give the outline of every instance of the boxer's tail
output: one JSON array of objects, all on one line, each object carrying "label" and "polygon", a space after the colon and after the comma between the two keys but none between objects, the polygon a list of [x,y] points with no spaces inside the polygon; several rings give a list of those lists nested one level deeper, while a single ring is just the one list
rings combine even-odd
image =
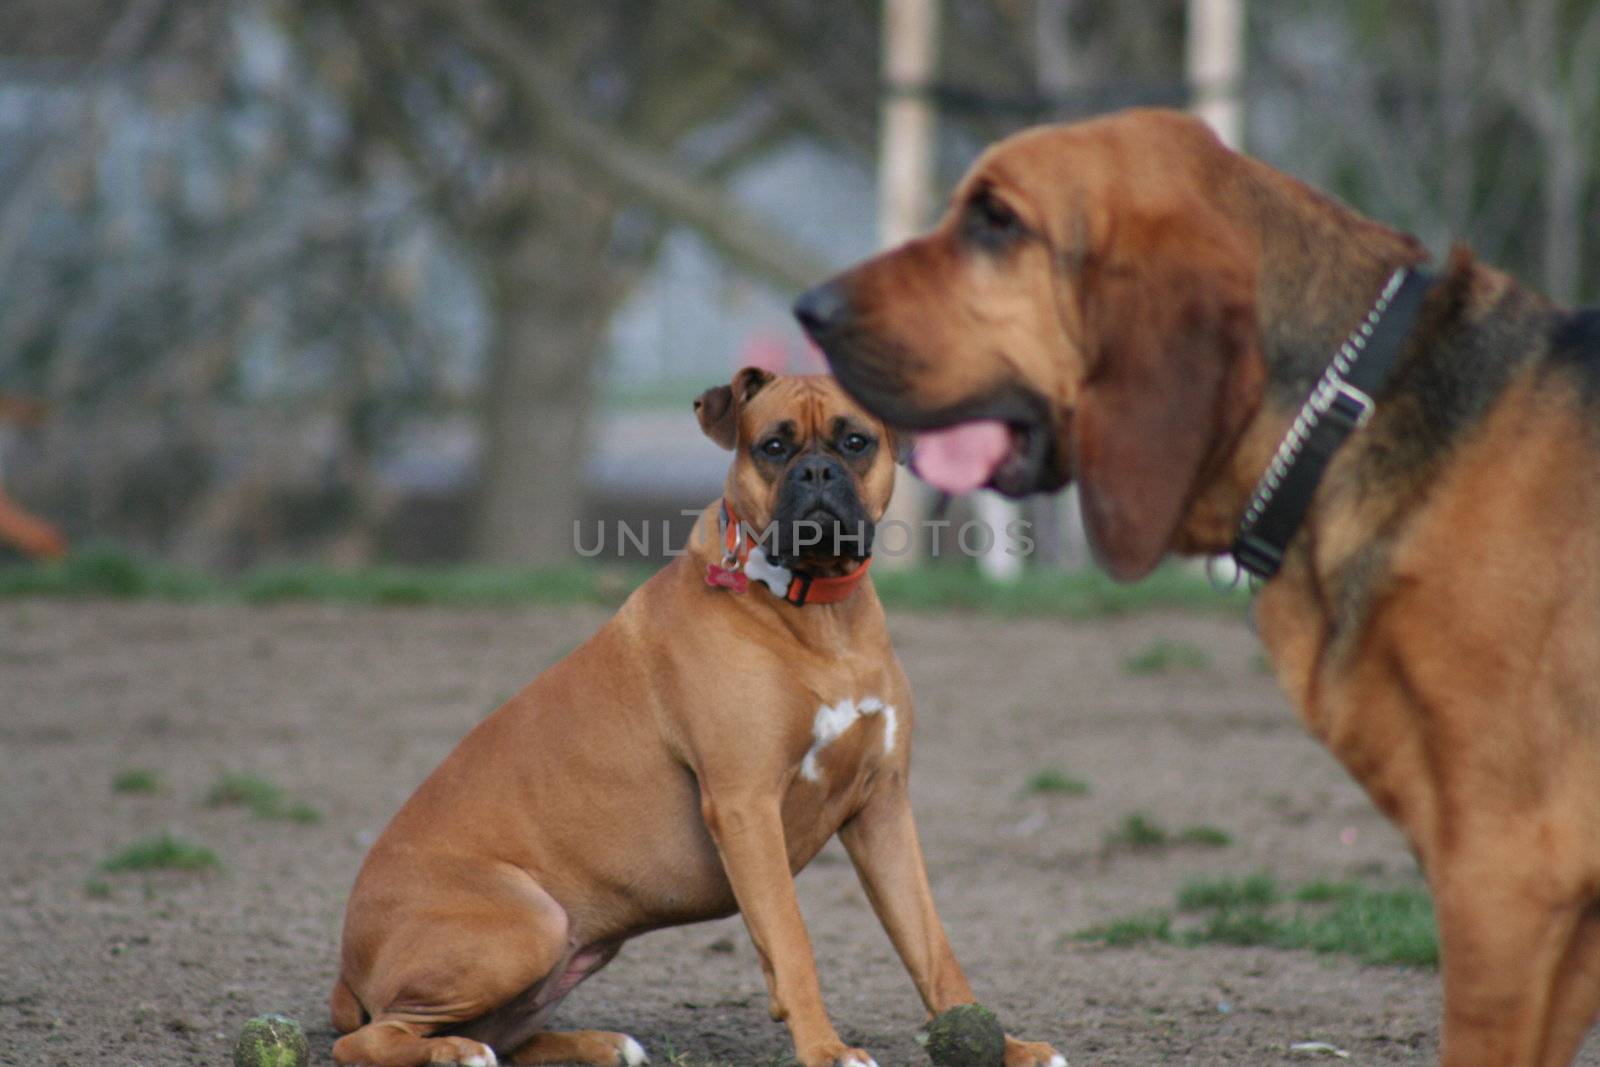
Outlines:
[{"label": "boxer's tail", "polygon": [[338,1033],[349,1033],[361,1027],[368,1019],[355,995],[341,975],[336,982],[330,998],[330,1012],[333,1025]]}]

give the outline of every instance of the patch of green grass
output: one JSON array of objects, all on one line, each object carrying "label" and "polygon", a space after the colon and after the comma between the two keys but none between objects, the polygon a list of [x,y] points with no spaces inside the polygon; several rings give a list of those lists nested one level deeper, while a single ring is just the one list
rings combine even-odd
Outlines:
[{"label": "patch of green grass", "polygon": [[[113,547],[89,547],[51,564],[18,563],[0,566],[0,597],[95,597],[229,600],[256,603],[309,600],[372,604],[617,604],[654,570],[645,563],[581,563],[540,569],[515,569],[462,564],[421,567],[385,565],[347,569],[311,564],[274,565],[228,579],[160,564]],[[900,570],[881,569],[872,578],[885,604],[893,610],[939,612],[958,610],[1009,616],[1092,618],[1156,609],[1242,615],[1250,597],[1246,591],[1219,592],[1191,568],[1169,563],[1133,585],[1119,584],[1097,570],[1066,571],[1043,567],[1030,570],[1026,582],[989,580],[973,566],[946,564]]]},{"label": "patch of green grass", "polygon": [[1162,566],[1137,584],[1120,584],[1096,569],[1066,571],[1046,568],[1029,569],[1025,581],[1003,582],[986,578],[974,567],[951,565],[875,571],[872,578],[885,605],[892,610],[937,612],[963,610],[1013,617],[1062,617],[1076,619],[1097,618],[1158,609],[1242,615],[1250,600],[1245,590],[1219,594],[1202,576],[1176,563]]},{"label": "patch of green grass", "polygon": [[112,781],[112,792],[123,794],[157,794],[165,790],[165,781],[160,772],[152,769],[142,768],[132,768],[116,773]]},{"label": "patch of green grass", "polygon": [[1223,909],[1210,913],[1199,928],[1185,931],[1179,939],[1186,944],[1221,944],[1237,946],[1265,946],[1294,947],[1284,943],[1286,927],[1283,921],[1262,909],[1247,907],[1239,909]]},{"label": "patch of green grass", "polygon": [[282,813],[282,817],[290,821],[304,825],[313,825],[322,822],[322,814],[318,809],[304,802],[297,801],[290,804]]},{"label": "patch of green grass", "polygon": [[228,773],[220,777],[207,792],[206,805],[213,807],[245,807],[257,818],[284,820],[305,824],[321,822],[321,814],[313,807],[303,802],[289,800],[280,786],[249,773]]},{"label": "patch of green grass", "polygon": [[[662,1061],[670,1067],[737,1067],[731,1061],[696,1059],[689,1052],[677,1050],[669,1039],[664,1044],[661,1054]],[[753,1063],[749,1067],[798,1067],[798,1062],[791,1056],[784,1054],[775,1054],[767,1058]]]},{"label": "patch of green grass", "polygon": [[[89,547],[58,563],[0,565],[0,598],[38,596],[240,600],[251,603],[310,600],[376,604],[428,604],[617,603],[652,572],[648,564],[581,564],[539,569],[510,569],[471,565],[418,567],[384,566],[342,569],[310,564],[275,565],[226,579],[160,564],[112,547]],[[1240,614],[1249,601],[1246,591],[1218,592],[1190,569],[1171,563],[1131,586],[1117,583],[1097,570],[1065,571],[1043,568],[1032,570],[1026,582],[995,582],[969,566],[945,565],[877,572],[873,579],[885,604],[897,610],[930,611],[964,610],[1009,616],[1093,618],[1153,609]]]},{"label": "patch of green grass", "polygon": [[185,600],[199,599],[217,595],[222,586],[216,580],[191,572],[141,559],[114,547],[91,545],[74,550],[66,559],[47,563],[19,563],[0,566],[0,597],[47,596],[70,598],[151,598]]},{"label": "patch of green grass", "polygon": [[1209,824],[1192,824],[1173,833],[1146,812],[1135,812],[1128,815],[1113,829],[1105,833],[1103,840],[1106,847],[1145,850],[1181,845],[1215,848],[1227,847],[1233,843],[1232,835],[1220,828]]},{"label": "patch of green grass", "polygon": [[178,837],[168,832],[138,841],[100,863],[100,870],[108,873],[161,870],[196,871],[219,868],[220,864],[218,857],[210,848]]},{"label": "patch of green grass", "polygon": [[1177,892],[1176,905],[1180,911],[1190,912],[1207,909],[1221,909],[1241,907],[1266,908],[1278,902],[1282,895],[1274,878],[1269,873],[1261,872],[1240,878],[1193,879],[1184,883]]},{"label": "patch of green grass", "polygon": [[1159,639],[1123,660],[1122,669],[1125,674],[1137,676],[1148,676],[1166,674],[1184,670],[1200,670],[1209,667],[1211,662],[1209,655],[1201,648],[1191,643],[1167,639]]},{"label": "patch of green grass", "polygon": [[113,894],[113,886],[107,881],[97,876],[91,876],[84,881],[83,890],[86,896],[92,899],[109,899]]},{"label": "patch of green grass", "polygon": [[626,597],[648,574],[648,568],[637,566],[608,567],[578,565],[538,569],[510,569],[468,565],[429,567],[380,566],[355,569],[341,569],[308,565],[289,565],[260,569],[246,574],[236,586],[246,602],[265,603],[294,600],[338,601],[381,605],[567,603],[614,603]]},{"label": "patch of green grass", "polygon": [[1037,795],[1047,794],[1051,795],[1078,796],[1086,795],[1090,790],[1088,782],[1055,767],[1048,767],[1035,772],[1024,784],[1023,793]]},{"label": "patch of green grass", "polygon": [[1179,890],[1176,901],[1178,911],[1198,915],[1185,926],[1156,922],[1151,913],[1135,915],[1085,930],[1073,936],[1117,945],[1157,939],[1187,946],[1214,944],[1269,947],[1349,955],[1367,964],[1437,967],[1438,943],[1432,903],[1421,888],[1380,888],[1356,882],[1310,882],[1286,894],[1270,875],[1262,873],[1240,878],[1190,881]]},{"label": "patch of green grass", "polygon": [[1167,911],[1154,911],[1121,918],[1108,923],[1088,928],[1072,935],[1077,940],[1098,942],[1113,946],[1123,946],[1152,941],[1168,942],[1172,940],[1172,917]]},{"label": "patch of green grass", "polygon": [[0,565],[0,597],[137,598],[180,600],[232,600],[257,603],[304,600],[383,604],[615,603],[632,591],[650,572],[649,566],[581,564],[537,569],[518,569],[465,565],[422,567],[380,566],[342,569],[313,564],[277,565],[259,568],[230,579],[169,566],[113,547],[93,546],[77,550],[64,561],[44,564],[22,563]]},{"label": "patch of green grass", "polygon": [[1344,900],[1357,894],[1360,890],[1360,884],[1353,882],[1337,882],[1318,879],[1302,885],[1295,890],[1293,896],[1296,901],[1307,903],[1327,903]]},{"label": "patch of green grass", "polygon": [[243,773],[228,773],[220,777],[209,789],[206,798],[206,805],[214,807],[239,806],[248,808],[258,815],[270,815],[279,810],[285,800],[280,786],[254,775]]},{"label": "patch of green grass", "polygon": [[1320,913],[1302,912],[1288,924],[1285,940],[1292,947],[1302,947],[1325,953],[1336,952],[1351,955],[1369,964],[1392,964],[1433,967],[1438,965],[1439,954],[1436,925],[1432,903],[1425,891],[1415,888],[1381,889],[1350,882],[1346,890],[1333,897],[1331,908]]},{"label": "patch of green grass", "polygon": [[1116,828],[1105,835],[1106,845],[1140,849],[1146,849],[1164,846],[1170,841],[1170,835],[1166,829],[1143,812],[1135,812],[1127,816]]},{"label": "patch of green grass", "polygon": [[1185,844],[1214,848],[1229,847],[1233,842],[1232,835],[1221,828],[1208,824],[1196,824],[1183,828],[1177,836],[1178,841]]}]

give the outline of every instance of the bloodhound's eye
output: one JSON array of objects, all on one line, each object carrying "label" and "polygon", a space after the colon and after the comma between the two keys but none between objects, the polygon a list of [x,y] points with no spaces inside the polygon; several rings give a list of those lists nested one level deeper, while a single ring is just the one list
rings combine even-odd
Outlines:
[{"label": "bloodhound's eye", "polygon": [[1016,212],[990,190],[983,190],[973,197],[969,204],[966,229],[971,239],[981,246],[993,250],[1000,249],[1025,233],[1025,227]]},{"label": "bloodhound's eye", "polygon": [[788,453],[788,443],[780,437],[771,437],[762,442],[759,447],[760,451],[767,456],[779,459]]},{"label": "bloodhound's eye", "polygon": [[852,432],[845,435],[840,443],[840,447],[843,452],[850,454],[859,454],[865,451],[872,443],[872,439],[866,435],[858,432]]}]

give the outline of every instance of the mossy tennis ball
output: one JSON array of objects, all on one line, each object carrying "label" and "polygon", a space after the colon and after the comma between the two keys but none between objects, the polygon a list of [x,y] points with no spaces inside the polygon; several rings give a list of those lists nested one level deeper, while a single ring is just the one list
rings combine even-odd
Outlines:
[{"label": "mossy tennis ball", "polygon": [[995,1015],[981,1004],[958,1005],[935,1016],[928,1025],[927,1051],[933,1063],[941,1067],[1001,1067],[1004,1056],[1005,1034]]},{"label": "mossy tennis ball", "polygon": [[279,1014],[266,1014],[251,1019],[245,1023],[235,1047],[233,1060],[235,1067],[305,1067],[309,1058],[309,1047],[301,1026],[295,1019]]}]

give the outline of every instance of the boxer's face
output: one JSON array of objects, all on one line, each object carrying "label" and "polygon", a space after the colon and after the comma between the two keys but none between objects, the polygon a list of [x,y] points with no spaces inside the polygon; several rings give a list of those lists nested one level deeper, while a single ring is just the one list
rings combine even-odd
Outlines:
[{"label": "boxer's face", "polygon": [[779,560],[833,560],[866,557],[871,551],[874,527],[888,505],[895,474],[896,446],[884,425],[851,400],[830,376],[775,376],[755,368],[745,368],[727,385],[709,390],[696,401],[696,410],[706,435],[735,453],[724,495],[749,530],[763,538],[769,556]]}]

